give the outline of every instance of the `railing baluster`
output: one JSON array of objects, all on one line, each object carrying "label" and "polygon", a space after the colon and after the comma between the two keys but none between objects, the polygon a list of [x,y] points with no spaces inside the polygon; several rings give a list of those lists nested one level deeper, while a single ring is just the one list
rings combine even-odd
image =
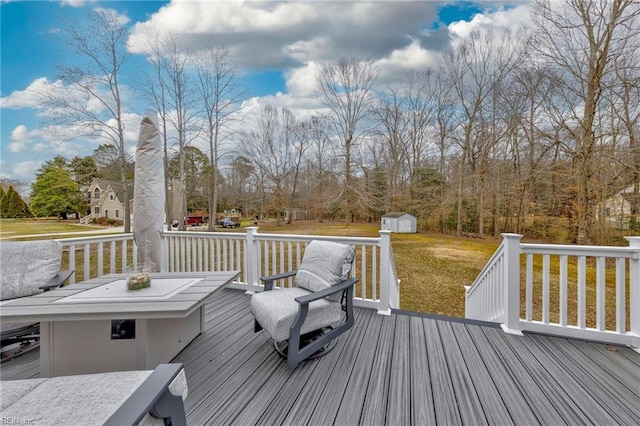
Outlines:
[{"label": "railing baluster", "polygon": [[366,299],[367,291],[367,255],[366,246],[362,245],[360,246],[361,254],[361,264],[362,266],[360,275],[361,283],[361,297]]},{"label": "railing baluster", "polygon": [[568,310],[568,300],[567,296],[568,292],[568,259],[566,255],[560,255],[559,284],[559,289],[560,293],[559,300],[559,312],[560,316],[559,321],[561,326],[567,326]]},{"label": "railing baluster", "polygon": [[104,275],[104,247],[103,242],[98,242],[97,245],[97,272],[98,276],[100,276]]},{"label": "railing baluster", "polygon": [[526,256],[526,306],[526,320],[530,322],[533,318],[533,264],[534,259],[533,254],[529,253]]},{"label": "railing baluster", "polygon": [[543,289],[542,296],[542,322],[546,324],[550,323],[549,322],[550,306],[550,255],[547,254],[543,255],[542,278]]},{"label": "railing baluster", "polygon": [[600,332],[605,330],[606,317],[605,316],[606,312],[605,305],[606,294],[605,287],[605,258],[601,256],[596,258],[596,327]]},{"label": "railing baluster", "polygon": [[116,242],[115,240],[110,242],[110,273],[115,273],[116,267]]},{"label": "railing baluster", "polygon": [[578,265],[577,280],[578,278],[577,289],[578,292],[577,297],[577,326],[583,330],[586,326],[586,256],[578,256]]},{"label": "railing baluster", "polygon": [[84,245],[84,250],[83,254],[84,258],[84,280],[88,280],[90,277],[91,268],[90,267],[90,244],[88,243]]},{"label": "railing baluster", "polygon": [[75,269],[76,261],[76,246],[77,245],[73,244],[69,246],[69,264],[68,266],[69,270],[74,270],[74,272],[70,278],[69,282],[71,283],[69,284],[75,284],[76,282],[76,273]]},{"label": "railing baluster", "polygon": [[371,298],[374,300],[378,300],[378,291],[377,287],[378,279],[378,256],[377,258],[378,247],[374,245],[375,246],[371,246],[372,254],[372,280],[371,278],[372,286],[372,294]]},{"label": "railing baluster", "polygon": [[618,258],[616,261],[616,332],[622,334],[626,333],[626,299],[625,294],[626,280],[626,276],[625,272],[626,262],[624,258]]}]

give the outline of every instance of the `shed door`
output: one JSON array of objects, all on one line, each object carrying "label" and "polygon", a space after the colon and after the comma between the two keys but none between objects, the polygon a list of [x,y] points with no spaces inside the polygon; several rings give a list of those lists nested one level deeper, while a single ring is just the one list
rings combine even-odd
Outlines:
[{"label": "shed door", "polygon": [[409,233],[413,232],[412,229],[412,224],[411,220],[405,220],[407,219],[403,220],[399,220],[399,224],[398,231],[400,233]]}]

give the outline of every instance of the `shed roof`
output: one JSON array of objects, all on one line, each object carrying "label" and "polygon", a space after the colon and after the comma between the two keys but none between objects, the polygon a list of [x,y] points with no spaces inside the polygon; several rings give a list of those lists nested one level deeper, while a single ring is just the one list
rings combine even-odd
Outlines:
[{"label": "shed roof", "polygon": [[397,218],[401,217],[405,215],[408,215],[413,216],[406,212],[389,212],[385,214],[381,217],[390,218]]}]

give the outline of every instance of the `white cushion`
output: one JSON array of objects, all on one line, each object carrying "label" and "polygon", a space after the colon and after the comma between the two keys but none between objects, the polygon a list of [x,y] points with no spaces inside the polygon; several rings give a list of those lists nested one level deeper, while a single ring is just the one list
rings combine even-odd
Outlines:
[{"label": "white cushion", "polygon": [[0,300],[4,300],[34,295],[43,291],[39,287],[50,281],[60,269],[62,253],[62,243],[52,240],[27,242],[0,242]]}]

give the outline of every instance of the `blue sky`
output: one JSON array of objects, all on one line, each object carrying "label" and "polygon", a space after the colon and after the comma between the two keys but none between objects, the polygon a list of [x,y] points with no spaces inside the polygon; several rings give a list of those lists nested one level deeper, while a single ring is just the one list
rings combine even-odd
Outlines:
[{"label": "blue sky", "polygon": [[[127,65],[123,82],[132,88],[135,76],[144,67],[145,59],[139,50],[153,28],[175,34],[191,47],[196,47],[206,35],[228,46],[242,73],[242,82],[247,88],[248,97],[245,106],[249,109],[266,103],[290,108],[295,113],[305,114],[318,106],[310,96],[315,64],[347,55],[358,55],[375,60],[379,74],[379,84],[387,83],[409,69],[423,69],[437,65],[439,54],[459,37],[463,37],[474,27],[480,25],[513,26],[526,15],[527,2],[372,1],[368,2],[335,1],[284,2],[266,1],[255,2],[231,1],[123,1],[111,2],[68,0],[63,2],[53,1],[4,1],[0,3],[1,31],[0,119],[1,125],[0,178],[29,184],[42,163],[58,155],[68,157],[90,155],[100,142],[81,138],[65,138],[48,134],[43,128],[40,109],[30,89],[38,84],[53,84],[56,80],[56,65],[80,61],[51,35],[64,17],[80,21],[91,8],[111,9],[128,19],[131,31],[129,42],[132,59]],[[137,134],[136,121],[148,105],[138,96],[131,96],[138,101],[124,106],[130,118],[128,145],[133,151]]]}]

